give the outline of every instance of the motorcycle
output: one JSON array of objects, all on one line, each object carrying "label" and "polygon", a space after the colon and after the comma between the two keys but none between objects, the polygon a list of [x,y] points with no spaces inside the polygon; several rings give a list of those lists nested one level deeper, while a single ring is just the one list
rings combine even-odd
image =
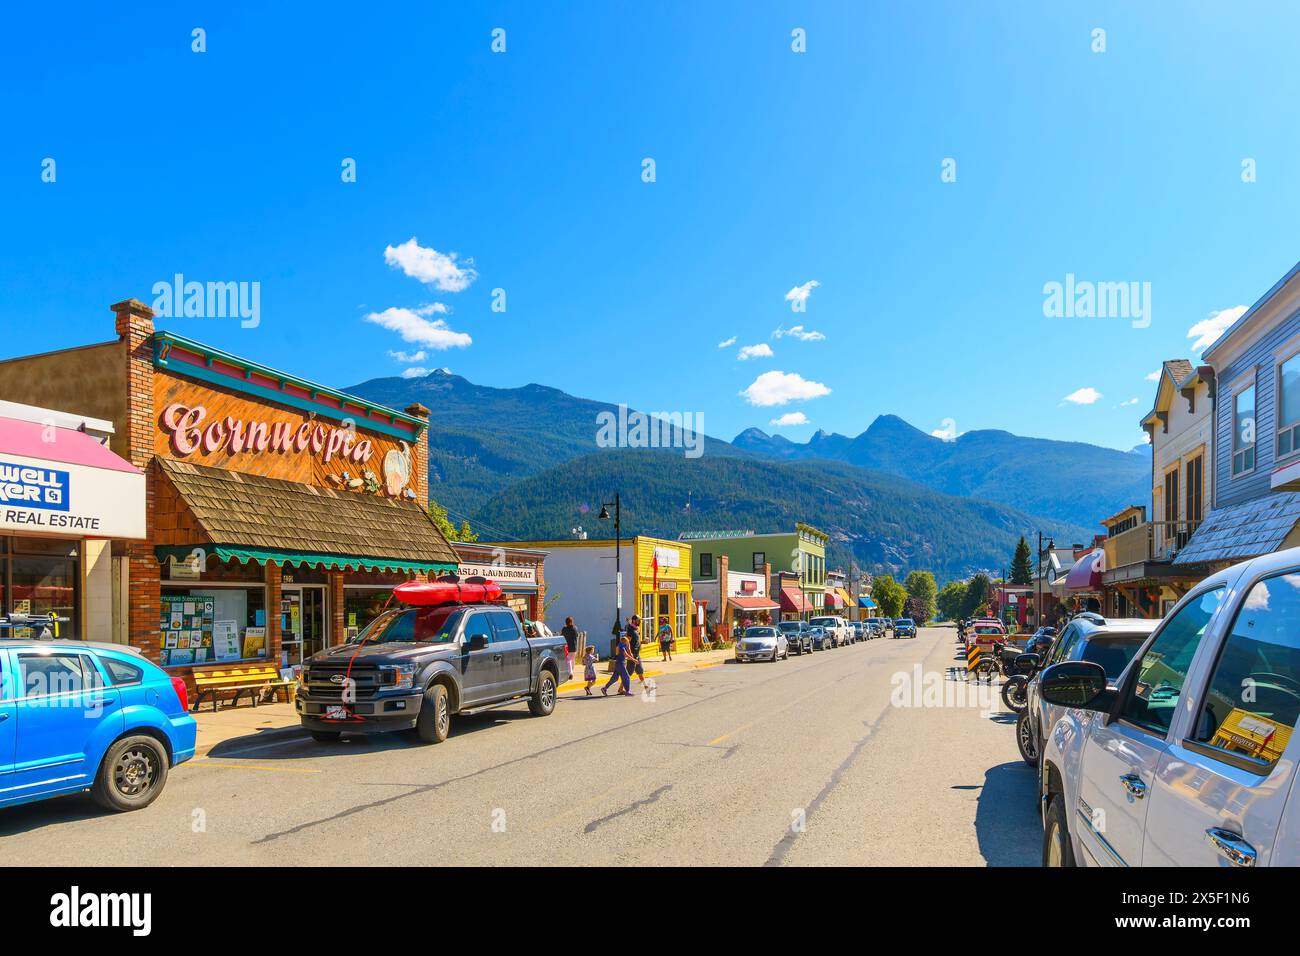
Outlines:
[{"label": "motorcycle", "polygon": [[1022,653],[1016,657],[1007,669],[1006,678],[1001,690],[1001,694],[1004,705],[1010,710],[1018,715],[1024,714],[1028,708],[1027,689],[1028,683],[1037,673],[1041,666],[1041,657],[1035,653]]}]

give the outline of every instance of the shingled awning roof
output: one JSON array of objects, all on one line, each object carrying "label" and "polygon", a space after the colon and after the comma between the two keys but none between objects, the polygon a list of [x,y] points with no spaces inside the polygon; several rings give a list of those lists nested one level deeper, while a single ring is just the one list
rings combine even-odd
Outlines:
[{"label": "shingled awning roof", "polygon": [[1179,565],[1218,561],[1233,561],[1275,552],[1280,547],[1300,519],[1300,493],[1276,493],[1237,505],[1212,511],[1178,552],[1173,563]]},{"label": "shingled awning roof", "polygon": [[[206,540],[192,542],[227,560],[304,564],[343,569],[452,570],[459,562],[447,539],[416,502],[320,487],[160,458],[155,462],[192,514]],[[175,545],[156,548],[160,559],[169,555],[186,556],[193,547]]]}]

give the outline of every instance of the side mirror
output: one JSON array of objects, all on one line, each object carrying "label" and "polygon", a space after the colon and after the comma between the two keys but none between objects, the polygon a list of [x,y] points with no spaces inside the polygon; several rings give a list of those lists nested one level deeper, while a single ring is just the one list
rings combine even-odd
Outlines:
[{"label": "side mirror", "polygon": [[1018,669],[1027,669],[1037,667],[1040,662],[1039,656],[1034,653],[1022,653],[1015,658],[1013,664]]},{"label": "side mirror", "polygon": [[1056,664],[1043,671],[1039,678],[1040,694],[1045,701],[1055,705],[1074,708],[1095,709],[1090,707],[1100,699],[1107,689],[1107,679],[1104,669],[1098,664],[1085,661],[1070,661]]},{"label": "side mirror", "polygon": [[470,635],[466,643],[466,649],[473,651],[486,649],[489,643],[488,635],[480,633]]}]

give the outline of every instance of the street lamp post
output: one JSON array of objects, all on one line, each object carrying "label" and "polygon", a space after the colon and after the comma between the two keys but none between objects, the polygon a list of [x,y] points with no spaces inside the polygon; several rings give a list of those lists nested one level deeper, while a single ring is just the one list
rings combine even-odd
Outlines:
[{"label": "street lamp post", "polygon": [[[1042,627],[1042,566],[1044,550],[1043,545],[1043,535],[1041,531],[1038,532],[1037,558],[1038,570],[1036,581],[1036,603],[1035,607],[1036,629]],[[1047,552],[1054,550],[1054,539],[1049,538]]]},{"label": "street lamp post", "polygon": [[615,555],[616,565],[616,615],[613,633],[617,635],[622,630],[621,617],[623,592],[622,587],[621,564],[621,505],[620,494],[616,492],[613,502],[603,502],[598,518],[602,520],[608,520],[610,516],[608,509],[611,505],[615,508],[613,518],[616,543]]}]

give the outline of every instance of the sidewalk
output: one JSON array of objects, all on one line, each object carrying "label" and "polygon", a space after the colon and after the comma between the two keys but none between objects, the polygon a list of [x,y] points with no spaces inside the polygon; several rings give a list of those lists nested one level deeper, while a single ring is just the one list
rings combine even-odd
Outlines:
[{"label": "sidewalk", "polygon": [[[242,703],[237,707],[223,706],[219,712],[213,714],[210,702],[205,700],[202,711],[194,714],[197,724],[196,757],[202,758],[219,745],[238,742],[239,746],[256,747],[260,742],[273,743],[301,733],[299,720],[292,703],[267,702],[255,707]],[[732,649],[719,651],[694,652],[675,656],[672,661],[660,662],[657,654],[643,654],[643,665],[647,679],[722,665],[734,659]],[[579,679],[567,682],[558,689],[560,693],[581,692],[586,682]],[[597,667],[598,689],[609,677],[603,660]],[[578,662],[578,677],[581,678],[581,666]]]}]

